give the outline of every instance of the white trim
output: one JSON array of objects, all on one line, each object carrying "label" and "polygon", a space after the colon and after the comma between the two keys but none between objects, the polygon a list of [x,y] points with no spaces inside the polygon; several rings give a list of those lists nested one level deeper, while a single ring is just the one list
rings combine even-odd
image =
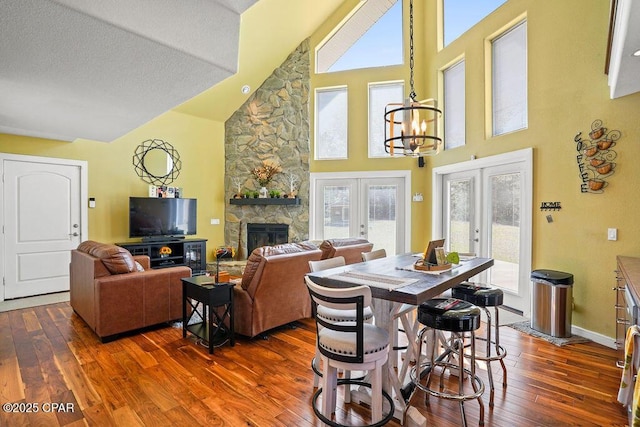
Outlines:
[{"label": "white trim", "polygon": [[572,325],[571,329],[571,333],[591,340],[594,342],[602,345],[609,348],[616,349],[615,340],[614,338],[607,336],[588,330],[582,328],[574,325]]},{"label": "white trim", "polygon": [[47,157],[0,153],[0,175],[2,178],[0,185],[0,211],[0,222],[2,226],[2,234],[0,238],[0,275],[3,279],[2,288],[2,292],[0,292],[0,301],[4,301],[5,253],[5,237],[4,228],[5,224],[4,211],[4,196],[5,192],[4,185],[4,167],[5,161],[18,161],[34,163],[40,163],[55,164],[67,166],[76,166],[80,168],[80,205],[80,230],[81,236],[80,241],[88,239],[88,161]]},{"label": "white trim", "polygon": [[[405,182],[405,216],[404,220],[405,248],[405,252],[409,252],[411,247],[411,184],[411,170],[386,170],[384,171],[361,171],[322,172],[310,173],[309,222],[309,230],[312,234],[315,229],[315,217],[313,214],[317,208],[317,203],[315,191],[317,180],[336,179],[356,179],[383,178],[402,178]],[[316,237],[310,234],[310,240]]]}]

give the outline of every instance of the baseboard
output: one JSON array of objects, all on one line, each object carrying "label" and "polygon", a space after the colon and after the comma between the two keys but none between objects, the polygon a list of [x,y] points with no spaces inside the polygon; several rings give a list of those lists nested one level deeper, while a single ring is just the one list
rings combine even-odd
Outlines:
[{"label": "baseboard", "polygon": [[591,331],[572,325],[571,330],[572,334],[578,335],[582,337],[587,338],[597,343],[609,348],[616,349],[615,341],[613,338]]}]

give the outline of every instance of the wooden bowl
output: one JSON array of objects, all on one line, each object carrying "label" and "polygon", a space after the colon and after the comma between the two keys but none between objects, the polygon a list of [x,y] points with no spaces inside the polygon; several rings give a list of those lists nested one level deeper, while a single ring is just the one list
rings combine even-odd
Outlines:
[{"label": "wooden bowl", "polygon": [[424,259],[420,259],[414,263],[414,267],[416,270],[429,271],[440,271],[447,270],[451,268],[451,264],[435,265],[424,261]]}]

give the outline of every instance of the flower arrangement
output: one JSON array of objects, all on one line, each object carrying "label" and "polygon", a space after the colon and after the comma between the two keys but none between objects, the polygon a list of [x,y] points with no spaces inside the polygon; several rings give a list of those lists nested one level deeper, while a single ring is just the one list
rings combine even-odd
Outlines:
[{"label": "flower arrangement", "polygon": [[282,172],[282,169],[280,165],[272,160],[264,160],[262,165],[254,168],[252,171],[253,176],[257,179],[258,183],[263,187],[267,185],[273,178],[276,174]]},{"label": "flower arrangement", "polygon": [[172,254],[172,250],[171,248],[167,246],[164,246],[160,248],[159,253],[161,257],[166,257]]}]

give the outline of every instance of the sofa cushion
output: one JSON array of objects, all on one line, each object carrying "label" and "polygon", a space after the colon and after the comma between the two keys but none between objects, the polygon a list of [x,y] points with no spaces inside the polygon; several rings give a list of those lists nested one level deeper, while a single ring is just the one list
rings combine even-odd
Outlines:
[{"label": "sofa cushion", "polygon": [[241,285],[243,289],[247,289],[254,277],[260,266],[261,260],[265,257],[303,252],[313,250],[317,250],[318,248],[310,242],[303,242],[299,243],[289,243],[270,246],[265,246],[254,249],[247,259],[247,263],[242,278]]},{"label": "sofa cushion", "polygon": [[325,240],[321,243],[319,247],[322,251],[322,259],[325,259],[334,257],[336,253],[336,248],[348,246],[365,245],[370,243],[367,239],[361,238],[341,238],[337,239],[331,239]]},{"label": "sofa cushion", "polygon": [[77,249],[78,251],[88,253],[88,254],[100,259],[111,274],[119,274],[128,273],[136,271],[135,261],[129,251],[119,246],[110,244],[105,244],[93,241],[85,241],[80,244]]}]

